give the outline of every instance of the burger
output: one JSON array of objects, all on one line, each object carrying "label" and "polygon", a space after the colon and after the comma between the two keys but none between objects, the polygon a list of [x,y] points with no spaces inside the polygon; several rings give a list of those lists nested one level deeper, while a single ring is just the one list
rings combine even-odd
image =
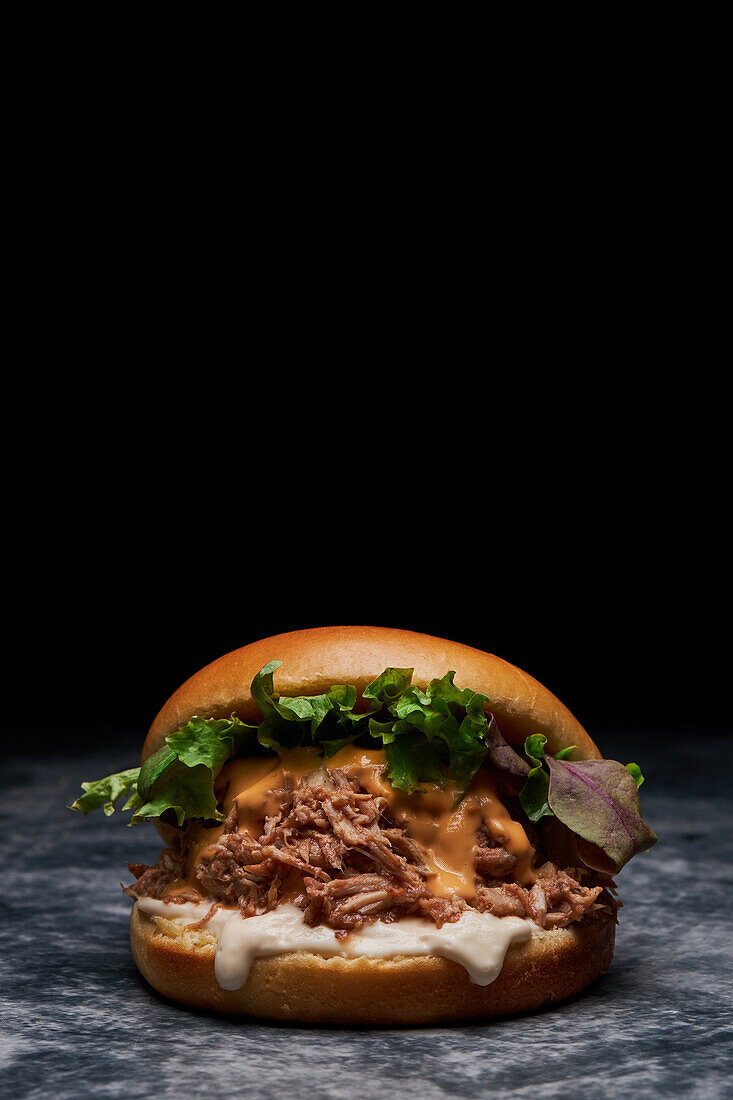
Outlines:
[{"label": "burger", "polygon": [[132,952],[141,974],[160,994],[186,1004],[233,1014],[307,1023],[364,1024],[436,1023],[530,1011],[574,996],[607,970],[612,958],[619,903],[613,877],[631,857],[652,847],[657,838],[641,818],[638,788],[643,781],[639,766],[603,759],[593,740],[566,707],[534,678],[498,657],[458,643],[403,630],[371,627],[324,627],[276,635],[228,653],[189,678],[159,711],[145,740],[140,766],[86,784],[72,809],[111,814],[121,798],[133,824],[153,821],[166,844],[156,865],[128,863],[134,882],[122,888],[134,902],[130,923]]}]

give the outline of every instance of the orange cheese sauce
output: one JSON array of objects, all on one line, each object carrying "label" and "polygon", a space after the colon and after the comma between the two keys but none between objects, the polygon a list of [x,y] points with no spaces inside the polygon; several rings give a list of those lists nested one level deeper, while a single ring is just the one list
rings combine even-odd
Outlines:
[{"label": "orange cheese sauce", "polygon": [[[305,775],[322,765],[324,761],[315,748],[293,750],[278,757],[259,757],[234,760],[223,767],[215,783],[217,791],[224,791],[222,802],[224,817],[228,816],[236,801],[238,812],[239,830],[256,839],[262,834],[266,817],[273,816],[279,812],[282,802],[277,792],[295,784]],[[174,881],[164,890],[164,896],[200,897],[194,870],[205,850],[215,844],[223,832],[224,824],[220,823],[212,827],[195,826],[189,830],[187,841],[189,849],[186,865],[187,873],[186,878]]]},{"label": "orange cheese sauce", "polygon": [[423,846],[425,862],[431,872],[428,884],[436,895],[450,897],[455,892],[467,899],[475,896],[475,870],[476,830],[483,824],[492,837],[519,861],[514,874],[519,883],[534,883],[535,877],[531,869],[534,851],[521,824],[513,821],[496,794],[485,772],[480,770],[460,804],[453,810],[457,790],[452,786],[443,789],[431,784],[421,793],[406,794],[393,788],[383,776],[385,757],[384,750],[359,750],[350,746],[328,762],[335,767],[341,767],[349,777],[357,779],[370,793],[384,797],[389,801],[396,823],[407,828],[408,834]]},{"label": "orange cheese sauce", "polygon": [[[239,829],[256,838],[263,832],[265,819],[279,812],[284,790],[300,781],[305,775],[321,766],[342,769],[349,778],[356,779],[371,795],[387,799],[395,823],[407,829],[408,835],[422,846],[425,863],[429,870],[428,884],[437,896],[450,897],[455,893],[468,900],[475,896],[475,872],[476,830],[482,826],[519,861],[512,876],[523,885],[536,881],[532,869],[534,851],[521,824],[513,820],[497,795],[486,772],[480,770],[460,804],[454,809],[456,791],[452,786],[442,791],[437,785],[428,785],[423,791],[409,796],[393,788],[384,777],[386,759],[384,749],[363,749],[347,746],[329,759],[322,758],[314,747],[282,752],[280,757],[255,758],[232,761],[223,768],[217,780],[217,790],[224,789],[223,812],[226,817],[236,801],[239,817]],[[197,896],[193,870],[201,855],[222,834],[223,824],[208,828],[200,827],[189,834],[189,850],[186,879],[171,884],[164,892],[168,895]]]}]

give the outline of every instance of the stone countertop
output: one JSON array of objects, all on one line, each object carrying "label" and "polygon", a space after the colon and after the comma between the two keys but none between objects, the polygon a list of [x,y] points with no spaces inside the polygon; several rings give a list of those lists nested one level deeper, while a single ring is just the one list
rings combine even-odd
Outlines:
[{"label": "stone countertop", "polygon": [[617,879],[623,907],[610,972],[574,1001],[537,1014],[494,1022],[414,1029],[357,1029],[313,1028],[232,1019],[181,1007],[158,996],[139,975],[130,954],[127,925],[130,903],[119,890],[118,880],[129,881],[125,860],[155,862],[160,844],[153,828],[128,829],[122,816],[81,818],[63,808],[79,793],[79,783],[129,765],[130,755],[106,749],[69,758],[14,756],[3,770],[0,811],[3,828],[0,973],[0,1056],[2,1093],[9,1098],[156,1097],[307,1095],[312,1100],[354,1093],[361,1098],[382,1098],[388,1091],[400,1098],[480,1097],[675,1096],[701,1098],[733,1096],[733,1013],[730,912],[732,811],[724,773],[728,735],[678,738],[671,747],[663,736],[618,734],[596,738],[609,757],[638,760],[648,778],[642,792],[645,817],[661,838],[655,850],[632,861]]}]

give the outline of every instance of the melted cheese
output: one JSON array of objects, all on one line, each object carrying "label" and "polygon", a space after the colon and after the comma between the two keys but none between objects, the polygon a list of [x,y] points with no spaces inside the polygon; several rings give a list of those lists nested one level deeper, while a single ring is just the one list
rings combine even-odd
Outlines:
[{"label": "melted cheese", "polygon": [[[225,766],[217,781],[217,787],[225,790],[223,801],[224,815],[228,815],[236,801],[239,815],[239,828],[255,838],[262,834],[265,818],[279,813],[287,789],[318,767],[340,768],[374,796],[385,798],[397,824],[406,827],[408,834],[422,846],[425,863],[429,870],[428,884],[436,895],[449,898],[455,893],[467,900],[475,896],[475,874],[476,830],[482,826],[519,861],[512,877],[524,885],[536,881],[532,869],[534,851],[521,824],[513,820],[501,802],[484,771],[479,772],[462,801],[454,808],[456,792],[454,786],[443,790],[431,784],[422,792],[408,796],[392,787],[383,775],[386,761],[384,750],[347,747],[325,761],[314,747],[282,752],[279,759],[271,757],[236,760]],[[222,834],[223,824],[210,828],[198,828],[190,833],[187,878],[171,884],[165,892],[167,896],[195,894],[197,884],[192,872],[202,853]]]},{"label": "melted cheese", "polygon": [[[425,918],[406,918],[391,924],[377,921],[343,938],[337,938],[333,929],[325,925],[309,926],[304,923],[302,912],[293,904],[282,904],[276,909],[258,916],[242,918],[238,910],[220,908],[203,927],[217,937],[215,972],[217,982],[225,990],[237,990],[246,983],[253,959],[300,951],[326,956],[385,958],[433,955],[453,960],[465,968],[472,982],[484,986],[494,981],[500,972],[508,949],[513,944],[529,940],[534,930],[533,922],[515,917],[499,918],[467,909],[456,923],[445,924],[439,929]],[[209,903],[171,903],[143,897],[137,904],[141,910],[151,916],[161,916],[182,926],[201,920],[208,913]]]},{"label": "melted cheese", "polygon": [[[238,812],[239,830],[256,839],[262,834],[266,817],[273,816],[279,812],[287,785],[296,783],[305,775],[324,762],[315,748],[284,754],[282,759],[271,757],[246,758],[232,761],[223,768],[217,779],[217,790],[223,790],[223,812],[226,819],[236,802]],[[204,852],[215,844],[222,834],[224,823],[209,828],[199,825],[190,828],[187,838],[188,850],[186,878],[172,882],[164,891],[164,897],[200,895],[194,870]]]},{"label": "melted cheese", "polygon": [[408,835],[423,845],[425,862],[430,870],[429,886],[437,896],[451,897],[454,892],[467,899],[475,896],[475,871],[476,831],[482,824],[493,838],[518,859],[514,877],[524,885],[536,880],[531,868],[534,851],[521,824],[513,821],[493,789],[485,772],[480,771],[462,800],[455,809],[456,788],[451,786],[443,790],[436,785],[428,785],[422,793],[406,794],[393,788],[383,776],[385,757],[384,750],[362,750],[349,746],[328,762],[329,767],[339,767],[351,778],[357,779],[365,789],[388,800],[396,823],[407,828]]}]

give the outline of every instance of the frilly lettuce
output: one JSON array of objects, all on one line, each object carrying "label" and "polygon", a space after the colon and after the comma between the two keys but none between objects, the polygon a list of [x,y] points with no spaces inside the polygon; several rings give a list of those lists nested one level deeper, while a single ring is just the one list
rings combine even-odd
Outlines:
[{"label": "frilly lettuce", "polygon": [[235,715],[228,719],[202,719],[195,716],[179,731],[167,737],[165,746],[148,758],[140,768],[128,770],[82,786],[85,792],[69,807],[86,814],[102,805],[106,816],[114,812],[114,804],[122,793],[129,793],[129,797],[122,810],[132,810],[131,824],[157,819],[169,812],[180,827],[187,819],[198,818],[217,821],[222,819],[214,792],[214,781],[225,762],[234,755],[247,755],[252,742],[256,745],[257,727],[245,725]]},{"label": "frilly lettuce", "polygon": [[81,785],[84,792],[70,807],[85,814],[100,807],[109,816],[122,794],[128,796],[122,810],[132,811],[131,824],[165,817],[181,826],[189,819],[221,820],[214,784],[224,764],[233,757],[269,754],[302,746],[315,746],[326,759],[356,740],[361,746],[379,741],[386,754],[385,776],[394,787],[410,795],[427,783],[453,788],[459,802],[482,764],[498,771],[517,794],[528,819],[540,827],[543,818],[554,816],[579,837],[581,858],[602,870],[619,870],[635,853],[651,848],[657,838],[641,818],[638,788],[644,780],[638,765],[605,760],[571,762],[572,746],[551,757],[545,754],[546,737],[538,734],[526,738],[523,756],[504,740],[485,695],[454,685],[454,671],[430,682],[425,692],[412,684],[412,669],[388,668],[363,690],[364,707],[356,712],[357,690],[352,685],[334,685],[321,695],[287,698],[274,693],[273,674],[282,662],[272,660],[255,677],[250,691],[263,716],[258,726],[244,724],[235,714],[225,719],[192,718],[185,727],[165,738],[165,745],[139,767]]}]

